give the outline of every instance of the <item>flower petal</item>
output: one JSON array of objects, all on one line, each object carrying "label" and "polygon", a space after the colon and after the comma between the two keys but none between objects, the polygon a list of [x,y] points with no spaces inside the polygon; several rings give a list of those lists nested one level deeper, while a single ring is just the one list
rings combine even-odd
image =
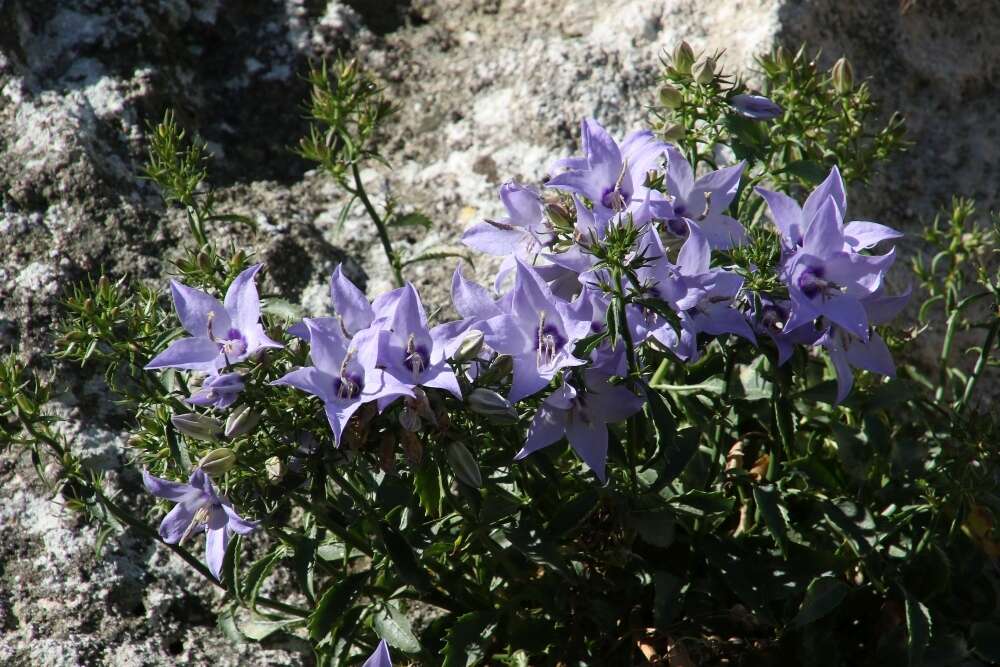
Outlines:
[{"label": "flower petal", "polygon": [[210,571],[217,580],[221,580],[221,573],[226,550],[229,542],[229,536],[227,528],[225,526],[214,529],[211,528],[207,530],[206,541],[206,562]]},{"label": "flower petal", "polygon": [[207,338],[197,337],[178,339],[171,343],[168,348],[152,359],[144,368],[148,370],[167,368],[171,368],[212,372],[221,366],[220,359],[220,353],[218,345]]},{"label": "flower petal", "polygon": [[197,503],[185,502],[180,502],[164,517],[159,527],[159,535],[166,543],[175,544],[179,542],[190,526],[199,505]]},{"label": "flower petal", "polygon": [[166,480],[152,475],[147,470],[143,470],[142,475],[144,485],[148,492],[158,497],[166,499],[175,502],[180,502],[185,500],[194,494],[199,493],[197,489],[188,484]]},{"label": "flower petal", "polygon": [[374,318],[374,312],[365,294],[350,281],[343,273],[342,264],[338,264],[331,277],[331,300],[335,311],[339,316],[348,335],[352,335],[369,326]]},{"label": "flower petal", "polygon": [[208,338],[208,322],[211,314],[213,321],[213,330],[217,332],[226,332],[231,326],[230,318],[224,306],[215,298],[204,292],[171,280],[171,290],[176,311],[184,329],[193,336]]},{"label": "flower petal", "polygon": [[557,409],[543,404],[537,411],[529,428],[527,439],[521,450],[515,455],[514,460],[521,460],[531,454],[560,440],[565,433],[568,411]]},{"label": "flower petal", "polygon": [[[226,294],[224,304],[233,324],[242,332],[248,332],[256,326],[260,318],[260,303],[257,289],[255,283],[255,277],[263,265],[257,264],[246,269],[237,276],[230,285]],[[214,328],[217,333],[222,334],[225,330]]]}]

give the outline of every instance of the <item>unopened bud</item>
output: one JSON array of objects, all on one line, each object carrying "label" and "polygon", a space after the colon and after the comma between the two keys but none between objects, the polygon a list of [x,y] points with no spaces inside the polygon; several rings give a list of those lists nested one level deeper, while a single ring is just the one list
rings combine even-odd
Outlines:
[{"label": "unopened bud", "polygon": [[204,251],[200,251],[197,255],[196,260],[197,265],[201,270],[207,271],[211,269],[211,259],[208,254]]},{"label": "unopened bud", "polygon": [[485,371],[480,377],[481,382],[485,384],[490,384],[498,382],[511,374],[513,370],[513,359],[508,355],[497,355]]},{"label": "unopened bud", "polygon": [[93,299],[88,297],[83,304],[83,311],[88,314],[92,314],[94,311],[94,306]]},{"label": "unopened bud", "polygon": [[669,84],[663,84],[659,91],[659,101],[662,106],[669,109],[675,109],[681,106],[683,102],[683,96],[681,91],[677,88]]},{"label": "unopened bud", "polygon": [[22,415],[34,415],[37,411],[37,406],[28,399],[28,397],[23,394],[15,394],[15,402]]},{"label": "unopened bud", "polygon": [[483,349],[484,341],[484,332],[476,330],[468,333],[458,347],[452,357],[452,361],[459,363],[463,363],[471,361],[477,358]]},{"label": "unopened bud", "polygon": [[547,214],[555,227],[572,227],[574,223],[574,219],[562,204],[558,203],[548,203],[545,208]]},{"label": "unopened bud", "polygon": [[253,411],[246,405],[242,405],[234,410],[230,415],[226,422],[224,433],[225,437],[230,438],[234,438],[249,433],[254,429],[261,419],[261,415]]},{"label": "unopened bud", "polygon": [[716,64],[714,58],[707,57],[697,64],[692,72],[695,79],[699,84],[706,85],[713,81],[715,74],[715,68]]},{"label": "unopened bud", "polygon": [[467,448],[460,442],[456,441],[449,443],[447,450],[447,458],[453,470],[460,481],[469,486],[477,489],[482,487],[482,478],[480,469],[477,462]]},{"label": "unopened bud", "polygon": [[215,440],[218,434],[222,433],[223,425],[219,420],[207,416],[194,413],[186,413],[171,416],[170,420],[173,426],[180,432],[192,438],[202,440]]},{"label": "unopened bud", "polygon": [[685,74],[690,74],[695,59],[693,51],[691,47],[686,41],[682,41],[674,50],[672,60],[672,66],[678,73]]},{"label": "unopened bud", "polygon": [[778,46],[774,51],[773,58],[774,62],[785,68],[789,67],[792,63],[792,58],[788,52],[782,46]]},{"label": "unopened bud", "polygon": [[476,388],[468,396],[469,407],[472,412],[485,416],[495,423],[516,423],[518,417],[517,412],[508,400],[497,392],[484,388]]},{"label": "unopened bud", "polygon": [[678,123],[674,123],[665,127],[661,133],[664,140],[669,141],[678,141],[684,137],[686,132],[684,126]]},{"label": "unopened bud", "polygon": [[204,472],[213,477],[221,475],[232,469],[236,462],[236,453],[230,448],[224,447],[214,449],[209,452],[199,461],[198,465]]},{"label": "unopened bud", "polygon": [[404,407],[400,412],[398,420],[401,426],[408,432],[419,432],[421,427],[421,421],[419,416],[415,410],[408,407]]},{"label": "unopened bud", "polygon": [[831,75],[834,88],[841,94],[847,94],[853,89],[854,83],[854,78],[853,69],[849,61],[842,56],[834,65],[831,70]]},{"label": "unopened bud", "polygon": [[265,461],[265,469],[268,482],[272,484],[277,484],[282,480],[286,473],[286,467],[280,458],[276,456],[272,456]]}]

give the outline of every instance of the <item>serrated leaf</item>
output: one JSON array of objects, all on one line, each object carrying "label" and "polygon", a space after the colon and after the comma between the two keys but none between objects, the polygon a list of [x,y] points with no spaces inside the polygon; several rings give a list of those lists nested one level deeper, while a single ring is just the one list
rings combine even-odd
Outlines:
[{"label": "serrated leaf", "polygon": [[246,643],[246,638],[239,629],[235,621],[233,610],[231,607],[227,607],[217,616],[217,623],[224,636],[234,643],[241,644]]},{"label": "serrated leaf", "polygon": [[779,504],[776,488],[772,485],[761,485],[753,487],[753,495],[755,502],[760,510],[765,524],[777,543],[783,555],[787,558],[788,543],[786,518]]},{"label": "serrated leaf", "polygon": [[788,163],[785,168],[785,171],[805,181],[809,184],[814,185],[821,183],[826,178],[828,171],[825,167],[817,162],[809,160],[799,160]]},{"label": "serrated leaf", "polygon": [[241,594],[243,600],[253,609],[261,586],[271,571],[280,560],[280,555],[276,552],[271,552],[255,562],[251,565],[242,581]]},{"label": "serrated leaf", "polygon": [[402,215],[396,216],[389,222],[389,227],[418,227],[429,230],[432,226],[432,222],[427,216],[422,213],[416,212],[413,212]]},{"label": "serrated leaf", "polygon": [[277,620],[268,619],[260,617],[251,617],[251,619],[245,622],[236,624],[241,633],[248,638],[256,641],[260,641],[277,632],[290,630],[304,623],[304,619],[296,618]]},{"label": "serrated leaf", "polygon": [[699,518],[714,516],[725,515],[732,511],[735,503],[734,499],[727,497],[721,492],[708,492],[697,490],[692,490],[676,496],[671,497],[668,501],[673,508],[678,512]]},{"label": "serrated leaf", "polygon": [[446,633],[445,658],[442,667],[465,667],[469,664],[470,652],[469,647],[482,641],[484,632],[491,624],[491,615],[483,612],[470,612],[460,616]]},{"label": "serrated leaf", "polygon": [[807,589],[803,600],[796,615],[791,624],[794,627],[801,627],[818,620],[833,612],[845,599],[850,589],[844,582],[831,576],[821,576],[812,580]]},{"label": "serrated leaf", "polygon": [[753,364],[740,366],[739,369],[739,377],[743,392],[743,399],[750,401],[771,399],[772,395],[773,385],[765,378],[762,368],[765,358],[760,356]]},{"label": "serrated leaf", "polygon": [[928,608],[922,603],[907,593],[905,600],[905,611],[907,626],[907,650],[909,667],[921,667],[924,663],[924,656],[931,640],[932,620]]},{"label": "serrated leaf", "polygon": [[414,551],[405,538],[389,525],[382,523],[380,528],[385,549],[396,568],[401,580],[406,583],[415,587],[419,590],[428,590],[431,585],[430,579],[426,571],[418,562]]},{"label": "serrated leaf", "polygon": [[670,384],[662,383],[649,385],[654,389],[682,396],[702,393],[703,394],[716,396],[721,395],[726,391],[726,382],[721,378],[712,378],[701,383],[686,385]]},{"label": "serrated leaf", "polygon": [[220,573],[221,581],[227,591],[234,595],[239,601],[239,588],[237,578],[238,563],[241,543],[241,536],[237,533],[229,542],[225,551],[223,561],[222,568]]},{"label": "serrated leaf", "polygon": [[317,643],[333,631],[342,615],[347,608],[351,607],[361,591],[369,576],[369,572],[365,571],[351,575],[331,585],[320,597],[315,608],[307,621],[310,638]]},{"label": "serrated leaf", "polygon": [[373,617],[373,622],[376,632],[391,645],[407,653],[418,653],[421,649],[420,643],[412,631],[409,620],[394,605],[385,605],[376,611]]}]

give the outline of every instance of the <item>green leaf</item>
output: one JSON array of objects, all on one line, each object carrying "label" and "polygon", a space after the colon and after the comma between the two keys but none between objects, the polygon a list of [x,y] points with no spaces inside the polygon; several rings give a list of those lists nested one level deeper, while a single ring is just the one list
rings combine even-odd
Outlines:
[{"label": "green leaf", "polygon": [[323,592],[308,620],[308,627],[310,638],[315,642],[320,641],[333,631],[347,608],[353,605],[369,576],[369,570],[351,575],[341,580],[336,582]]},{"label": "green leaf", "polygon": [[222,566],[221,577],[221,581],[227,591],[239,599],[239,590],[237,578],[238,563],[241,543],[241,536],[237,533],[230,541],[225,552]]},{"label": "green leaf", "polygon": [[241,633],[248,638],[256,641],[260,641],[277,632],[290,630],[305,623],[304,619],[299,618],[295,618],[276,620],[253,616],[250,620],[237,624]]},{"label": "green leaf", "polygon": [[597,508],[599,500],[599,494],[596,489],[588,488],[575,496],[568,501],[560,503],[558,509],[547,525],[548,532],[554,537],[563,537],[581,525]]},{"label": "green leaf", "polygon": [[762,367],[767,358],[761,356],[755,362],[749,365],[743,365],[739,366],[739,377],[743,392],[743,399],[750,401],[771,399],[774,385],[765,378]]},{"label": "green leaf", "polygon": [[673,620],[681,605],[678,600],[684,583],[681,579],[666,571],[656,571],[653,579],[654,587],[654,622],[658,628],[665,629]]},{"label": "green leaf", "polygon": [[466,667],[470,657],[475,658],[471,653],[479,653],[479,650],[469,651],[474,644],[478,650],[478,645],[483,639],[483,634],[492,623],[492,615],[485,612],[476,612],[462,614],[446,633],[445,658],[442,667]]},{"label": "green leaf", "polygon": [[234,615],[234,611],[232,607],[227,607],[217,616],[217,623],[224,636],[234,643],[241,644],[246,643],[246,638],[237,626]]},{"label": "green leaf", "polygon": [[191,471],[192,465],[186,446],[182,440],[177,437],[175,427],[168,421],[165,426],[165,435],[170,452],[173,459],[178,468],[183,471]]},{"label": "green leaf", "polygon": [[673,497],[668,500],[671,506],[678,512],[698,518],[730,514],[734,507],[734,499],[727,497],[721,492],[708,492],[697,490],[692,490]]},{"label": "green leaf", "polygon": [[930,612],[926,606],[907,592],[905,600],[905,611],[908,637],[907,644],[908,663],[909,667],[921,667],[924,663],[924,656],[931,639],[932,623]]},{"label": "green leaf", "polygon": [[432,226],[432,222],[427,216],[422,213],[416,212],[413,212],[393,217],[387,226],[394,227],[418,227],[429,230]]},{"label": "green leaf", "polygon": [[785,168],[785,171],[803,180],[809,184],[815,185],[820,183],[826,178],[828,170],[821,164],[817,162],[809,160],[799,160],[788,163]]},{"label": "green leaf", "polygon": [[659,391],[668,392],[677,395],[688,395],[700,393],[715,396],[722,395],[726,389],[726,382],[721,378],[712,378],[701,383],[688,385],[679,385],[662,383],[654,384],[650,384],[650,387]]},{"label": "green leaf", "polygon": [[773,484],[754,486],[753,495],[755,502],[760,510],[766,526],[774,538],[783,555],[787,558],[788,546],[786,515],[784,510],[778,502],[778,493]]},{"label": "green leaf", "polygon": [[420,643],[412,631],[409,620],[393,605],[389,604],[378,609],[373,616],[373,622],[376,632],[391,645],[407,653],[418,653],[421,649]]},{"label": "green leaf", "polygon": [[831,576],[822,576],[813,579],[810,583],[797,613],[791,624],[794,627],[801,627],[814,622],[833,612],[843,601],[851,589],[843,582]]},{"label": "green leaf", "polygon": [[429,457],[425,457],[421,465],[415,469],[413,481],[422,506],[429,516],[436,518],[440,516],[445,493],[440,470]]},{"label": "green leaf", "polygon": [[383,542],[386,551],[395,566],[402,581],[422,591],[429,590],[431,586],[430,578],[425,569],[420,566],[412,548],[401,534],[384,522],[380,527]]},{"label": "green leaf", "polygon": [[678,477],[684,470],[698,449],[700,437],[700,431],[692,426],[679,430],[674,439],[674,447],[664,451],[665,463],[657,483],[669,483]]},{"label": "green leaf", "polygon": [[272,551],[257,561],[250,567],[242,581],[241,594],[242,599],[245,600],[251,609],[255,608],[255,602],[261,586],[269,574],[280,560],[280,554],[276,551]]}]

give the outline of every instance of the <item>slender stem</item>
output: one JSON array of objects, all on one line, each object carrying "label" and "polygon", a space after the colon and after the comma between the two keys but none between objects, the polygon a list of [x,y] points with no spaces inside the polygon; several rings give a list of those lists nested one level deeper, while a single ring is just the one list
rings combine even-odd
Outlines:
[{"label": "slender stem", "polygon": [[941,401],[944,396],[947,381],[948,361],[951,351],[953,339],[959,322],[960,310],[956,308],[948,318],[947,327],[939,358],[939,370],[938,385],[935,396],[936,401]]},{"label": "slender stem", "polygon": [[1000,316],[997,316],[993,324],[989,329],[982,347],[972,374],[967,381],[962,397],[959,402],[956,410],[961,414],[967,406],[974,389],[984,370],[1000,329]]},{"label": "slender stem", "polygon": [[368,197],[361,179],[357,163],[352,163],[351,168],[355,186],[355,193],[362,203],[367,213],[374,223],[385,254],[391,266],[396,286],[402,286],[404,282],[402,275],[401,266],[398,256],[393,250],[385,223],[375,209]]}]

